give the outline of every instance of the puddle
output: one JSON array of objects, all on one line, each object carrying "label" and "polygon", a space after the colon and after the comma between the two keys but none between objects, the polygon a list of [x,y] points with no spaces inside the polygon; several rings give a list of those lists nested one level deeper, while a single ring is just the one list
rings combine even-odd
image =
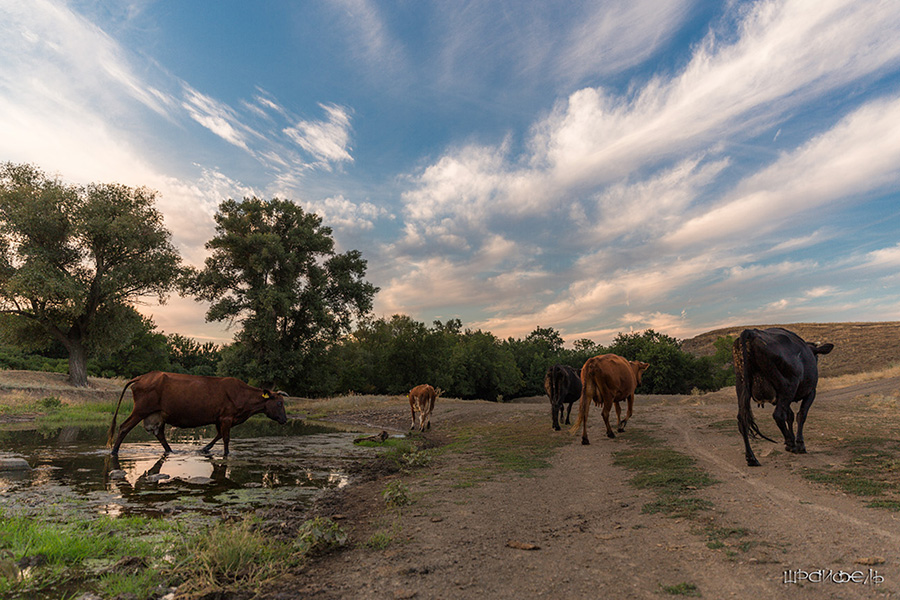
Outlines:
[{"label": "puddle", "polygon": [[84,514],[163,516],[176,514],[219,515],[226,512],[278,506],[296,508],[309,505],[321,490],[347,485],[347,467],[352,460],[373,455],[371,448],[357,447],[351,442],[360,434],[304,424],[300,419],[281,426],[267,419],[251,420],[232,430],[229,458],[224,458],[220,440],[208,456],[197,451],[215,435],[214,427],[179,430],[167,427],[167,436],[174,453],[165,456],[159,443],[139,426],[127,435],[117,460],[108,454],[105,427],[72,427],[0,432],[0,455],[24,458],[33,469],[29,471],[0,471],[0,513],[8,515],[74,511]]}]

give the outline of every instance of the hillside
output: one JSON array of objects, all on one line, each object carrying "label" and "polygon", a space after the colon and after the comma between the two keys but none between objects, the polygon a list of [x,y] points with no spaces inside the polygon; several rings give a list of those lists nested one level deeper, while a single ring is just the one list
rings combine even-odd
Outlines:
[{"label": "hillside", "polygon": [[820,343],[829,342],[835,344],[835,349],[829,354],[819,358],[820,374],[825,377],[876,371],[900,363],[900,322],[858,322],[856,323],[802,323],[775,325],[743,325],[714,330],[683,341],[682,349],[698,356],[710,355],[715,352],[714,343],[721,336],[738,336],[743,329],[754,328],[782,327],[796,333],[806,340]]}]

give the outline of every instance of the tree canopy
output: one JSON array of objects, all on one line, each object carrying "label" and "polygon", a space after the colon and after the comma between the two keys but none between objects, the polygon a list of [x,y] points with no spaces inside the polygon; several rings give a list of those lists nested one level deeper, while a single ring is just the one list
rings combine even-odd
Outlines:
[{"label": "tree canopy", "polygon": [[191,277],[187,286],[199,299],[212,302],[205,318],[210,321],[227,321],[241,324],[234,344],[223,351],[224,371],[260,384],[307,386],[316,375],[315,368],[328,346],[350,330],[355,322],[370,311],[377,288],[365,281],[366,262],[356,250],[336,254],[331,229],[323,225],[319,215],[306,212],[292,201],[279,199],[265,200],[253,197],[237,201],[230,199],[221,204],[215,218],[217,235],[206,244],[211,253],[202,269]]},{"label": "tree canopy", "polygon": [[11,322],[18,339],[36,341],[54,339],[65,347],[69,357],[69,377],[75,385],[87,385],[86,359],[91,352],[114,350],[127,342],[143,325],[135,317],[131,304],[141,296],[154,295],[163,301],[179,277],[181,260],[161,215],[155,208],[155,192],[146,188],[133,188],[118,184],[92,184],[84,187],[67,184],[46,175],[33,165],[0,164],[0,312],[16,316]]}]

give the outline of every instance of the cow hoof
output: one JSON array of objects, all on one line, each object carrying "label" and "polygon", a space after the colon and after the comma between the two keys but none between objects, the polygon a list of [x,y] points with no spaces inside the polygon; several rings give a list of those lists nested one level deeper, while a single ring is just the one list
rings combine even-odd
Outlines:
[{"label": "cow hoof", "polygon": [[750,467],[756,467],[761,466],[761,464],[755,457],[751,459],[747,459],[747,465]]},{"label": "cow hoof", "polygon": [[619,427],[617,430],[618,433],[624,433],[625,430],[624,425],[623,427]]},{"label": "cow hoof", "polygon": [[561,427],[557,425],[553,426],[552,429],[556,431],[560,431],[561,429]]},{"label": "cow hoof", "polygon": [[796,453],[801,454],[806,454],[807,452],[805,446],[798,446],[796,450]]},{"label": "cow hoof", "polygon": [[607,436],[610,438],[614,438],[617,436],[612,431],[608,431],[610,432],[607,432]]},{"label": "cow hoof", "polygon": [[584,445],[590,445],[589,439],[585,437],[583,437],[581,442],[583,446]]}]

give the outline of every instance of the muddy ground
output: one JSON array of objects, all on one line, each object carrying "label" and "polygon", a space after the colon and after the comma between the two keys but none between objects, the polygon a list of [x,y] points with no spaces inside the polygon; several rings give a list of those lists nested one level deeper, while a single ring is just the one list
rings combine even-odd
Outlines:
[{"label": "muddy ground", "polygon": [[[691,518],[673,518],[641,511],[655,493],[628,484],[633,473],[613,463],[615,452],[629,448],[629,430],[612,440],[605,438],[599,410],[593,409],[589,420],[592,445],[582,447],[579,436],[550,430],[549,402],[497,404],[439,399],[426,440],[435,447],[452,443],[467,425],[525,423],[565,439],[549,458],[550,467],[531,471],[529,475],[493,469],[488,458],[467,446],[436,452],[428,466],[358,482],[321,502],[316,511],[336,519],[351,535],[348,547],[318,559],[267,587],[261,597],[272,599],[303,598],[659,598],[677,594],[707,598],[900,598],[900,512],[866,507],[867,500],[803,478],[803,468],[828,468],[850,460],[842,440],[865,433],[866,423],[879,422],[880,434],[900,439],[896,409],[900,379],[887,379],[819,392],[805,429],[809,455],[787,454],[779,443],[753,442],[762,467],[748,468],[734,420],[736,405],[733,388],[704,396],[638,397],[630,426],[661,439],[671,448],[690,456],[719,483],[694,492],[713,506]],[[398,404],[342,414],[339,419],[397,431],[408,428],[408,408]],[[386,505],[382,493],[388,484],[399,479],[408,489],[412,504],[398,509]],[[775,438],[770,408],[753,408],[763,431]],[[868,580],[841,583],[843,571]],[[785,572],[810,572],[808,581]],[[383,547],[373,541],[389,539]]]}]

